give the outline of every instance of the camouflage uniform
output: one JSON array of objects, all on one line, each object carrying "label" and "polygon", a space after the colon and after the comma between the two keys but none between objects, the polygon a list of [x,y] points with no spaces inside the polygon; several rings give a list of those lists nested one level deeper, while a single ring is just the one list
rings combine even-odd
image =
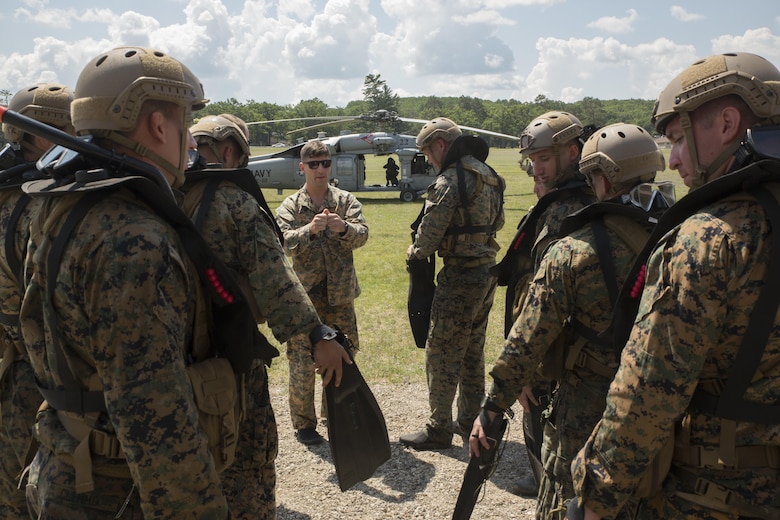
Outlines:
[{"label": "camouflage uniform", "polygon": [[[355,349],[359,348],[359,342],[354,303],[360,292],[353,259],[353,250],[364,245],[368,239],[368,227],[362,212],[362,204],[349,192],[330,186],[322,207],[316,207],[304,187],[292,195],[288,196],[276,210],[276,220],[284,235],[284,247],[286,252],[292,256],[294,270],[308,293],[322,322],[342,330],[351,340]],[[314,405],[314,369],[308,337],[304,334],[292,337],[287,343],[287,353],[290,367],[289,376],[289,403],[293,427],[297,430],[316,427],[317,421]],[[327,229],[311,237],[308,226],[316,214],[320,213],[325,209],[340,216],[346,224],[346,231],[341,236]]]},{"label": "camouflage uniform", "polygon": [[[287,259],[270,223],[263,216],[263,210],[253,196],[230,182],[222,182],[217,189],[205,217],[201,230],[207,242],[226,264],[246,280],[259,312],[258,322],[267,322],[277,340],[284,342],[296,334],[306,334],[321,322],[315,310]],[[235,518],[272,519],[276,517],[275,492],[276,479],[274,462],[278,451],[278,438],[276,422],[269,398],[266,366],[257,359],[246,376],[246,412],[241,423],[235,462],[220,474],[231,513]],[[199,203],[191,209],[191,215],[196,215],[200,207]],[[188,183],[182,188],[186,192],[194,188]],[[208,179],[196,182],[208,184]],[[312,348],[307,344],[307,353]]]},{"label": "camouflage uniform", "polygon": [[[643,473],[677,425],[675,437],[689,440],[688,450],[716,456],[709,467],[675,461],[661,491],[645,501],[640,518],[737,518],[739,507],[726,514],[681,498],[680,492],[697,499],[695,488],[707,489],[731,502],[774,507],[774,512],[764,516],[743,513],[739,517],[778,518],[780,425],[724,420],[689,406],[697,386],[727,379],[756,303],[769,263],[771,241],[775,239],[761,205],[752,201],[723,199],[702,208],[663,236],[656,244],[647,263],[646,282],[630,337],[622,353],[620,366],[608,393],[605,413],[572,465],[575,489],[587,506],[605,518],[613,518],[633,491]],[[744,397],[747,401],[769,405],[780,403],[780,373],[776,362],[759,377],[753,379]],[[735,465],[734,448],[738,451],[748,448],[765,449],[761,464]],[[780,352],[780,332],[776,326],[770,332],[762,360],[778,359]],[[715,181],[696,190],[696,194],[711,188]]]},{"label": "camouflage uniform", "polygon": [[[10,231],[13,237],[13,249],[0,248],[0,327],[0,346],[3,352],[3,360],[0,366],[0,408],[2,412],[0,432],[0,518],[29,518],[24,491],[18,489],[19,476],[26,462],[25,458],[31,441],[31,435],[36,413],[43,399],[35,384],[34,377],[18,330],[18,318],[21,301],[19,272],[11,268],[14,262],[22,266],[29,236],[29,224],[39,202],[23,195],[20,186],[22,170],[10,186],[3,185],[0,189],[0,236],[4,236]],[[18,204],[23,208],[16,221],[14,230],[9,230],[13,214]],[[7,258],[7,253],[13,254],[15,258]]]},{"label": "camouflage uniform", "polygon": [[[533,262],[532,273],[537,273],[545,252],[554,239],[558,237],[562,223],[567,216],[597,201],[591,189],[581,181],[581,174],[576,174],[577,183],[569,181],[555,190],[544,195],[525,218],[533,216],[536,220],[532,235],[526,238],[533,241],[530,251],[530,258],[517,260],[527,264]],[[540,405],[530,403],[531,411],[523,414],[526,447],[535,481],[541,483],[543,473],[541,453],[544,424],[543,413],[549,403],[555,382],[529,372],[534,377],[525,378],[525,384],[533,386],[533,393]],[[513,291],[518,297],[506,301],[507,308],[505,329],[510,330],[518,316],[514,314],[522,308],[522,303],[516,300],[522,299],[528,288],[529,276],[519,276]],[[538,217],[532,214],[539,211]]]},{"label": "camouflage uniform", "polygon": [[[460,158],[463,165],[466,192],[470,194],[468,208],[462,208],[457,171],[454,165],[441,172],[428,190],[423,216],[411,247],[411,258],[426,258],[437,251],[444,263],[437,276],[437,284],[431,310],[431,324],[426,345],[426,369],[431,414],[426,429],[429,440],[449,445],[452,438],[452,404],[459,387],[457,420],[463,431],[467,430],[478,414],[484,394],[484,344],[487,324],[496,286],[496,278],[490,274],[498,248],[493,236],[504,224],[503,200],[504,182],[489,166],[468,154]],[[492,226],[493,233],[447,235],[447,230],[465,225],[464,214],[467,210],[473,226]]]},{"label": "camouflage uniform", "polygon": [[[28,499],[32,508],[40,508],[40,518],[114,518],[127,500],[122,518],[179,517],[227,518],[228,509],[205,435],[199,427],[199,418],[185,364],[189,357],[198,283],[176,232],[135,195],[122,189],[106,195],[87,212],[65,245],[50,303],[46,302],[49,250],[79,193],[46,199],[32,227],[26,266],[27,287],[20,314],[21,329],[35,376],[42,386],[49,389],[69,389],[68,371],[79,387],[102,391],[106,411],[82,415],[50,408],[37,414],[35,434],[41,445],[29,472]],[[116,437],[120,447],[113,456],[91,455],[94,491],[78,480],[81,475],[72,466],[79,443],[65,428],[74,422],[86,425],[84,421],[94,421],[92,429]],[[70,370],[56,367],[65,361]],[[52,324],[56,325],[56,336],[52,337]]]},{"label": "camouflage uniform", "polygon": [[[526,302],[518,318],[513,325],[502,352],[491,372],[494,382],[490,391],[491,399],[501,407],[508,408],[520,395],[522,387],[535,379],[537,367],[554,344],[562,341],[569,345],[578,336],[565,323],[573,316],[584,326],[595,331],[605,330],[609,324],[611,306],[591,227],[587,225],[552,244],[545,255],[529,287]],[[541,454],[544,468],[540,482],[537,518],[565,518],[565,511],[561,506],[574,496],[569,465],[603,413],[605,398],[611,378],[584,367],[575,366],[570,370],[565,370],[559,383],[544,429],[544,441]],[[609,241],[618,287],[626,278],[636,253],[608,228]],[[582,350],[603,366],[617,367],[617,357],[612,346],[586,341]]]}]

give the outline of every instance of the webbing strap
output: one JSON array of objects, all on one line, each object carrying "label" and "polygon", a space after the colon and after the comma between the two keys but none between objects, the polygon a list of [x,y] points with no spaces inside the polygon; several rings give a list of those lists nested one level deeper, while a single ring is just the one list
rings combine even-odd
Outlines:
[{"label": "webbing strap", "polygon": [[614,261],[612,257],[608,234],[604,223],[603,218],[597,218],[589,222],[594,235],[596,249],[602,273],[608,293],[611,310],[614,306],[618,295],[618,289]]},{"label": "webbing strap", "polygon": [[719,396],[711,394],[697,388],[691,402],[691,406],[725,419],[766,424],[780,424],[780,406],[761,404],[744,400],[744,394],[758,368],[770,335],[775,325],[775,320],[780,302],[780,237],[780,205],[773,194],[763,184],[744,189],[745,191],[756,198],[763,206],[773,234],[769,262],[766,269],[766,275],[736,358],[732,366],[722,392]]},{"label": "webbing strap", "polygon": [[11,272],[16,274],[19,288],[23,293],[23,287],[21,263],[16,256],[16,229],[20,218],[31,198],[28,194],[22,194],[17,201],[6,225],[5,242],[4,246],[5,250],[6,261]]},{"label": "webbing strap", "polygon": [[87,192],[75,205],[69,213],[59,233],[53,241],[47,259],[48,274],[47,272],[46,292],[43,298],[43,303],[48,311],[46,315],[57,361],[58,371],[63,380],[65,390],[55,390],[43,388],[38,384],[39,390],[53,408],[82,414],[105,411],[105,403],[102,391],[86,391],[82,389],[72,372],[57,338],[57,326],[52,303],[57,276],[66,244],[76,226],[83,218],[89,210],[98,200],[106,195],[105,190],[95,192]]},{"label": "webbing strap", "polygon": [[220,181],[219,179],[215,177],[208,181],[202,194],[197,212],[194,219],[195,226],[202,231],[205,219],[212,202]]}]

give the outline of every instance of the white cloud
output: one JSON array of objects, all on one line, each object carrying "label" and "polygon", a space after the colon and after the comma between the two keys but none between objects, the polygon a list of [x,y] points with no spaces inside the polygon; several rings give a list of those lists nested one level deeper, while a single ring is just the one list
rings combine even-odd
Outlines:
[{"label": "white cloud", "polygon": [[767,28],[757,28],[759,29],[749,30],[742,35],[724,35],[711,40],[712,46],[712,53],[722,53],[742,51],[757,54],[765,58],[780,68],[780,36],[774,34]]},{"label": "white cloud", "polygon": [[[676,44],[666,39],[658,39],[650,43],[631,46],[624,44],[613,38],[571,39],[542,38],[537,41],[538,60],[528,76],[522,99],[532,99],[541,93],[549,98],[570,101],[586,96],[604,99],[613,97],[628,98],[654,99],[671,78],[697,58],[695,49],[691,46]],[[605,78],[610,78],[612,82],[620,82],[620,86],[605,82]],[[615,91],[621,91],[623,95],[615,96]]]},{"label": "white cloud", "polygon": [[638,20],[638,15],[637,11],[633,9],[629,9],[626,13],[626,16],[621,18],[620,17],[610,16],[602,17],[594,21],[587,24],[588,27],[601,30],[607,32],[621,34],[632,32],[634,30],[633,25]]},{"label": "white cloud", "polygon": [[[708,10],[707,34],[702,36],[704,24],[690,24],[683,33],[670,22],[671,1],[641,15],[632,8],[621,17],[609,16],[584,24],[593,8],[560,0],[283,0],[134,0],[133,11],[121,11],[113,4],[104,8],[95,0],[70,0],[67,8],[53,10],[47,0],[16,0],[0,17],[10,36],[0,50],[0,88],[16,89],[41,80],[55,80],[73,86],[83,65],[96,55],[118,45],[134,44],[156,47],[183,61],[202,81],[208,97],[216,101],[231,98],[289,104],[317,97],[331,106],[344,106],[348,101],[362,98],[362,82],[367,73],[379,74],[399,96],[469,96],[491,99],[533,100],[538,94],[569,101],[584,97],[653,99],[673,76],[696,59],[713,52],[751,50],[780,65],[780,38],[761,24],[780,23],[776,16],[758,18],[759,23],[738,23]],[[672,13],[678,20],[701,18],[680,8]],[[591,38],[594,29],[607,37]],[[733,30],[733,35],[719,28],[718,23]],[[53,25],[51,13],[56,14],[57,24]]]},{"label": "white cloud", "polygon": [[700,20],[705,19],[705,16],[701,14],[688,12],[683,6],[675,5],[670,8],[670,13],[672,17],[680,21],[687,22],[699,21]]}]

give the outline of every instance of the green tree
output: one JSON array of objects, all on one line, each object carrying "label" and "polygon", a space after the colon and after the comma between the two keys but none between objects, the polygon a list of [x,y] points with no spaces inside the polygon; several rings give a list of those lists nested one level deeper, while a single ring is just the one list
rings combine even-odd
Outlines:
[{"label": "green tree", "polygon": [[362,93],[370,111],[383,110],[397,112],[399,97],[390,89],[385,80],[381,79],[381,74],[367,74],[364,80]]}]

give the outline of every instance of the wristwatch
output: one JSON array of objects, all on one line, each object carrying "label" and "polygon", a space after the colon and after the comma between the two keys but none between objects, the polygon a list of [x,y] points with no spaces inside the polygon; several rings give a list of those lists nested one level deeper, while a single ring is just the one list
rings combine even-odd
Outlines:
[{"label": "wristwatch", "polygon": [[332,340],[336,338],[338,334],[336,330],[324,324],[320,324],[313,329],[309,334],[309,339],[313,348],[320,340]]}]

